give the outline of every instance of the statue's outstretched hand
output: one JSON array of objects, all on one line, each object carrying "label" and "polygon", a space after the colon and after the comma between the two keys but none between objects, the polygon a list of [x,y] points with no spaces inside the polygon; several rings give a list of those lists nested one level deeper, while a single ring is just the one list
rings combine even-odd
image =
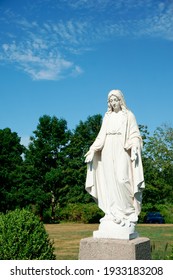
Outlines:
[{"label": "statue's outstretched hand", "polygon": [[138,155],[138,149],[140,149],[136,146],[133,146],[131,149],[131,160],[134,161],[135,160],[136,162]]},{"label": "statue's outstretched hand", "polygon": [[85,162],[87,163],[92,161],[94,156],[94,151],[93,150],[89,150],[85,155]]}]

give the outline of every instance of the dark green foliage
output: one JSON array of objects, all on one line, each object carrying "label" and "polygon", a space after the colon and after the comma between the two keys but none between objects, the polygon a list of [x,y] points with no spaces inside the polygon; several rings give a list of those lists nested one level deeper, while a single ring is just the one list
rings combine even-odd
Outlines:
[{"label": "dark green foliage", "polygon": [[166,204],[158,204],[157,206],[157,210],[161,212],[160,213],[164,216],[165,220],[165,223],[168,224],[173,224],[173,204],[168,204],[168,203]]},{"label": "dark green foliage", "polygon": [[146,146],[144,145],[148,142],[147,141],[149,134],[147,126],[141,125],[139,125],[139,128],[140,132],[143,142],[143,146]]},{"label": "dark green foliage", "polygon": [[19,182],[21,177],[22,171],[23,162],[22,158],[22,154],[25,150],[24,145],[23,147],[20,143],[20,139],[17,134],[18,133],[13,132],[8,128],[6,128],[2,130],[0,128],[0,199],[0,211],[4,212],[8,209],[12,209],[16,207],[16,196]]},{"label": "dark green foliage", "polygon": [[57,213],[60,219],[60,220],[73,222],[92,223],[98,223],[100,218],[101,219],[104,215],[104,214],[98,207],[95,203],[82,204],[80,203],[73,203],[75,204],[70,204],[65,207],[61,209],[58,209]]},{"label": "dark green foliage", "polygon": [[173,204],[173,128],[166,125],[162,125],[162,126],[156,129],[152,137],[148,137],[147,141],[144,148],[143,157],[144,172],[146,185],[146,189],[144,191],[143,200],[143,204],[148,203],[152,203],[153,205],[158,204],[162,204],[166,203]]},{"label": "dark green foliage", "polygon": [[85,190],[86,170],[86,163],[84,162],[85,158],[84,156],[95,139],[98,133],[101,126],[102,120],[102,116],[98,114],[99,115],[89,116],[85,122],[80,121],[79,124],[73,132],[70,138],[70,142],[67,151],[67,165],[65,171],[66,183],[66,187],[64,188],[64,192],[65,196],[62,197],[61,204],[63,206],[69,203],[76,203],[74,202],[83,203],[87,203],[93,201],[91,197]]},{"label": "dark green foliage", "polygon": [[26,209],[20,210],[16,209],[15,211],[9,212],[6,214],[1,214],[0,217],[0,259],[3,260],[54,260],[55,258],[53,245],[49,239],[44,227],[43,223],[35,215],[29,211],[25,210]]},{"label": "dark green foliage", "polygon": [[[20,138],[8,128],[0,130],[0,211],[4,212],[18,208],[29,208],[45,222],[59,222],[62,220],[87,221],[91,222],[97,220],[97,206],[90,195],[85,191],[86,169],[86,165],[84,156],[95,139],[101,126],[102,116],[98,114],[99,115],[89,116],[86,121],[80,121],[74,131],[69,131],[67,127],[67,122],[63,119],[59,119],[45,115],[40,117],[38,125],[30,140],[30,144],[26,150],[20,143]],[[142,222],[145,212],[157,210],[163,212],[166,222],[172,222],[173,188],[173,128],[166,125],[164,125],[156,129],[151,137],[147,130],[147,126],[139,125],[144,144],[142,155],[146,188],[143,192],[143,203],[142,210],[139,221]]]},{"label": "dark green foliage", "polygon": [[34,136],[31,137],[31,142],[26,153],[25,160],[25,166],[26,168],[24,182],[24,187],[30,190],[29,203],[32,204],[37,205],[37,209],[41,218],[43,214],[46,208],[48,209],[54,200],[55,205],[59,200],[59,193],[65,185],[64,180],[65,178],[64,171],[66,167],[66,150],[71,132],[67,128],[67,122],[63,119],[58,119],[54,116],[52,117],[45,115],[39,119],[39,123],[36,130],[34,132]]},{"label": "dark green foliage", "polygon": [[162,125],[162,126],[157,128],[154,132],[153,136],[148,138],[148,140],[147,144],[145,148],[145,156],[147,157],[148,161],[154,170],[155,171],[155,175],[154,179],[158,177],[157,176],[162,178],[169,184],[173,184],[173,128],[166,125]]},{"label": "dark green foliage", "polygon": [[173,205],[171,204],[166,204],[150,203],[146,203],[142,205],[142,210],[139,217],[139,223],[143,223],[145,215],[149,212],[159,212],[164,216],[165,222],[165,223],[172,224],[173,224]]}]

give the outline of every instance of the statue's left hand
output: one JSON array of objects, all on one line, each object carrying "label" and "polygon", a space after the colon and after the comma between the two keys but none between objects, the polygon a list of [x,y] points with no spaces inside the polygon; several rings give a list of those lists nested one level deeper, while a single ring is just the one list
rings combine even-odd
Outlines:
[{"label": "statue's left hand", "polygon": [[94,156],[94,151],[93,150],[89,150],[85,155],[85,162],[87,163],[92,161]]},{"label": "statue's left hand", "polygon": [[133,146],[131,149],[131,160],[134,161],[135,160],[136,161],[138,157],[139,148],[137,146]]}]

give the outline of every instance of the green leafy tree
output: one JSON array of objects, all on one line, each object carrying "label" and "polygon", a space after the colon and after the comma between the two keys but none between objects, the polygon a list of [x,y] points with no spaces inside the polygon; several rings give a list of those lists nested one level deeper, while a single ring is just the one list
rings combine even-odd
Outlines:
[{"label": "green leafy tree", "polygon": [[140,125],[139,123],[139,127],[140,133],[143,141],[143,145],[145,148],[145,145],[147,142],[149,136],[148,127],[145,125]]},{"label": "green leafy tree", "polygon": [[148,145],[147,150],[149,156],[152,160],[154,167],[158,170],[159,176],[160,176],[168,183],[172,185],[173,185],[173,128],[168,126],[169,125],[164,124],[156,129],[152,137],[150,137]]},{"label": "green leafy tree", "polygon": [[24,188],[29,188],[28,198],[32,204],[36,205],[39,213],[42,218],[43,215],[43,211],[51,205],[53,200],[55,204],[58,199],[59,191],[62,184],[64,165],[66,155],[65,151],[69,142],[70,132],[67,128],[67,124],[65,120],[56,118],[55,116],[51,117],[47,115],[43,115],[45,116],[40,117],[39,122],[37,128],[33,133],[35,134],[30,139],[31,141],[27,150],[25,158],[25,167],[26,169],[24,181]]},{"label": "green leafy tree", "polygon": [[146,185],[146,189],[144,192],[144,202],[146,203],[150,202],[154,207],[156,204],[173,203],[173,128],[167,125],[163,125],[159,127],[154,131],[153,136],[149,137],[144,150],[144,168]]},{"label": "green leafy tree", "polygon": [[95,139],[100,129],[102,120],[102,116],[99,114],[93,116],[89,116],[85,122],[81,121],[79,123],[71,136],[70,143],[67,150],[68,157],[67,158],[67,168],[65,172],[66,183],[64,191],[65,195],[62,196],[62,205],[69,203],[73,203],[77,202],[84,203],[91,201],[93,201],[90,196],[86,193],[85,189],[86,171],[86,165],[84,156]]},{"label": "green leafy tree", "polygon": [[24,146],[20,144],[20,139],[17,134],[16,132],[11,132],[10,128],[6,128],[2,130],[0,130],[0,198],[1,196],[0,203],[0,211],[4,212],[8,210],[12,209],[16,207],[17,200],[16,199],[17,193],[22,172],[23,161],[22,156],[25,150]]}]

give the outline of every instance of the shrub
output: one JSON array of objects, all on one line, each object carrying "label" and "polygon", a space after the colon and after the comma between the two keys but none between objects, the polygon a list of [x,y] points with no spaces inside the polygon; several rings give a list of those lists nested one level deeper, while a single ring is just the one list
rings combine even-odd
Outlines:
[{"label": "shrub", "polygon": [[6,214],[1,214],[0,217],[0,259],[3,260],[54,260],[55,258],[53,244],[49,239],[48,235],[45,230],[43,223],[39,219],[38,217],[29,211],[24,209],[22,210],[17,209],[14,211],[9,212]]},{"label": "shrub", "polygon": [[144,221],[144,219],[147,213],[151,211],[153,211],[153,207],[152,203],[146,203],[142,205],[142,210],[138,218],[138,223],[143,223]]},{"label": "shrub", "polygon": [[158,206],[158,211],[160,211],[162,215],[163,215],[165,219],[165,223],[172,224],[173,222],[173,204],[168,204],[168,203],[166,204],[162,204],[164,205],[160,204]]},{"label": "shrub", "polygon": [[103,211],[99,209],[96,203],[89,203],[85,205],[84,204],[83,213],[83,222],[86,223],[98,223],[99,221],[104,215]]},{"label": "shrub", "polygon": [[93,223],[98,223],[100,218],[104,216],[103,212],[99,209],[96,203],[80,204],[82,203],[73,203],[75,204],[70,204],[65,207],[61,209],[58,209],[58,213],[57,214],[59,218],[59,220],[64,221],[74,222]]},{"label": "shrub", "polygon": [[165,223],[172,224],[173,222],[173,205],[171,204],[158,204],[152,205],[151,203],[147,203],[143,205],[142,206],[142,210],[140,214],[138,223],[143,223],[145,215],[149,212],[155,211],[159,211],[164,217],[165,221]]}]

